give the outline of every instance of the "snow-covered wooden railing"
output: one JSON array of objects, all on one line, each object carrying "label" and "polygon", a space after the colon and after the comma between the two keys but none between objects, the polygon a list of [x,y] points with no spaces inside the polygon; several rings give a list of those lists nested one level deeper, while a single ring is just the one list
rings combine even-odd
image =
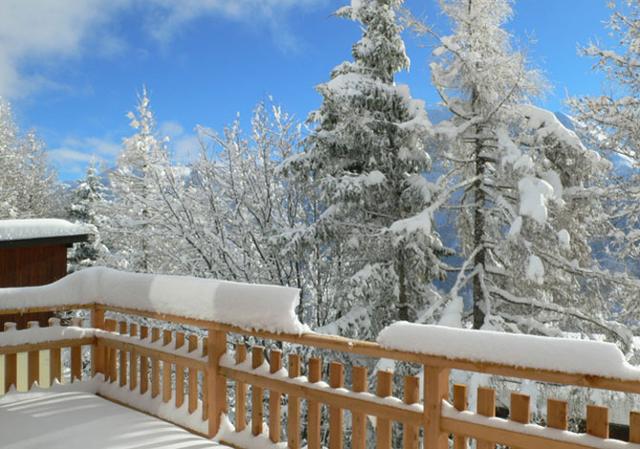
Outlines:
[{"label": "snow-covered wooden railing", "polygon": [[[40,383],[40,351],[48,351],[48,365],[46,371],[46,382],[50,385],[63,381],[62,358],[62,351],[66,348],[69,352],[69,382],[76,382],[82,380],[82,347],[94,345],[96,341],[93,330],[81,328],[81,320],[73,319],[70,326],[61,326],[59,318],[49,318],[49,327],[40,329],[38,321],[29,321],[29,328],[17,331],[15,323],[8,322],[4,323],[4,331],[0,336],[0,355],[4,355],[4,394],[18,387],[18,378],[23,378],[26,385],[30,387],[35,383]],[[23,367],[19,366],[17,355],[21,353],[27,353],[27,360]]]},{"label": "snow-covered wooden railing", "polygon": [[[98,392],[105,397],[132,406],[239,447],[249,448],[285,440],[289,448],[320,449],[325,442],[322,430],[328,428],[328,447],[341,449],[346,439],[354,449],[365,449],[368,435],[375,435],[376,448],[392,448],[392,429],[396,422],[402,426],[402,446],[406,449],[417,449],[422,439],[425,449],[446,449],[451,439],[454,449],[465,448],[469,440],[476,439],[478,448],[489,448],[498,444],[521,449],[617,448],[640,449],[640,414],[631,412],[628,442],[609,438],[608,408],[591,404],[585,409],[586,433],[568,432],[568,403],[548,397],[544,427],[531,422],[530,397],[518,391],[512,391],[508,419],[496,418],[496,391],[486,387],[478,387],[475,411],[467,410],[467,385],[450,385],[452,369],[553,384],[603,389],[634,394],[640,394],[640,371],[626,364],[616,348],[602,343],[565,342],[553,339],[485,333],[398,324],[385,330],[377,343],[307,332],[292,314],[278,321],[278,314],[262,317],[259,325],[249,326],[246,314],[235,323],[232,310],[224,310],[224,320],[217,321],[215,313],[206,314],[182,313],[179,305],[184,293],[172,288],[176,305],[163,296],[162,302],[139,287],[132,290],[146,297],[138,301],[118,301],[112,291],[106,300],[98,290],[91,293],[96,296],[69,304],[74,295],[49,296],[29,309],[2,306],[5,297],[26,299],[25,289],[0,290],[0,314],[26,311],[87,309],[91,313],[91,325],[44,329],[10,330],[0,333],[0,353],[5,354],[5,385],[15,381],[17,375],[11,357],[20,352],[29,352],[29,381],[34,380],[39,350],[55,352],[64,346],[74,348],[76,356],[71,362],[73,377],[81,378],[82,346],[91,346],[91,371],[104,381]],[[373,359],[388,359],[422,366],[423,378],[403,376],[401,388],[393,389],[394,373],[380,369],[371,377],[364,366],[346,366],[331,360],[326,363],[317,356],[318,352],[337,359],[341,353]],[[217,300],[200,280],[197,284],[204,301]],[[52,380],[61,373],[55,361],[51,363]],[[374,429],[369,428],[367,417],[376,417]],[[146,319],[159,321],[152,326],[140,325]],[[252,305],[245,295],[243,304],[243,308]],[[316,356],[303,359],[314,348]],[[246,341],[261,342],[248,348]],[[402,398],[391,395],[400,389]],[[579,363],[590,356],[592,363]],[[345,388],[345,379],[350,379],[350,388]],[[279,310],[290,311],[290,303]],[[181,330],[167,330],[179,324]],[[278,347],[289,348],[285,354]],[[352,417],[345,423],[345,413]],[[298,332],[281,332],[290,328]],[[196,296],[187,298],[188,305]]]}]

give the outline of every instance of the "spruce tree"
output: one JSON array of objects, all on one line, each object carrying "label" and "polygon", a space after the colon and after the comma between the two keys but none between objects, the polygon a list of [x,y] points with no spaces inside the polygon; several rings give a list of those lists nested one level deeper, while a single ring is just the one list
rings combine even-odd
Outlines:
[{"label": "spruce tree", "polygon": [[[353,61],[341,63],[331,72],[331,80],[317,87],[323,98],[322,106],[310,115],[309,120],[314,129],[305,142],[305,153],[288,161],[294,172],[306,178],[309,184],[314,186],[321,209],[320,215],[307,232],[310,248],[319,243],[328,259],[338,266],[337,287],[338,303],[324,305],[342,311],[364,306],[369,312],[371,325],[362,331],[374,335],[384,325],[395,319],[411,320],[429,300],[430,281],[443,275],[440,258],[445,250],[434,228],[430,206],[438,189],[424,177],[431,167],[431,160],[424,144],[431,127],[422,101],[411,98],[408,86],[394,84],[395,73],[410,68],[396,15],[402,0],[363,0],[337,10],[337,14],[360,24],[364,35],[352,48]],[[333,319],[340,318],[342,312],[333,313]]]},{"label": "spruce tree", "polygon": [[84,179],[73,189],[68,215],[71,220],[90,226],[91,234],[89,241],[75,244],[69,258],[71,271],[94,265],[97,261],[104,258],[108,252],[107,247],[102,243],[101,230],[107,225],[107,218],[104,214],[107,206],[106,191],[95,164],[91,163],[88,168]]}]

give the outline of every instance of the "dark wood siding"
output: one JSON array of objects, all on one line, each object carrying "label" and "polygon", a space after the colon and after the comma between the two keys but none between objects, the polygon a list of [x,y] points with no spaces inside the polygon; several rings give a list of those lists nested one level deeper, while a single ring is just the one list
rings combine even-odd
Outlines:
[{"label": "dark wood siding", "polygon": [[[58,245],[54,246],[37,246],[17,248],[0,248],[0,287],[18,287],[44,285],[55,281],[65,276],[67,271],[67,249],[65,245]],[[16,316],[0,316],[0,327],[7,321],[16,321],[19,328],[25,328],[28,321],[38,320],[43,327],[52,314],[32,314]]]}]

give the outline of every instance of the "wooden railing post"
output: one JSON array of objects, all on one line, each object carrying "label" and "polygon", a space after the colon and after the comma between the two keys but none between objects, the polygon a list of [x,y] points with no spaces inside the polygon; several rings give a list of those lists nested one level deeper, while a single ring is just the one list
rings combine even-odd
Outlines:
[{"label": "wooden railing post", "polygon": [[[40,383],[40,351],[36,350],[37,351],[28,351],[28,382],[27,389],[31,390],[35,382]],[[27,325],[30,329],[39,327],[39,321],[29,321]]]},{"label": "wooden railing post", "polygon": [[[105,349],[99,347],[94,343],[91,347],[91,373],[92,377],[98,374],[102,374],[106,376],[105,367]],[[105,317],[104,310],[98,306],[94,306],[91,312],[91,326],[95,329],[104,329],[104,324]]]},{"label": "wooden railing post", "polygon": [[[329,407],[329,449],[343,449],[343,420],[344,416],[342,408],[337,407]],[[335,389],[343,387],[344,381],[344,372],[343,365],[337,362],[331,362],[330,364],[329,379],[330,387]]]},{"label": "wooden railing post", "polygon": [[[288,449],[300,449],[300,398],[291,394],[288,398],[287,434],[288,436]],[[300,376],[300,356],[296,354],[290,354],[288,358],[288,372],[289,378],[296,378]]]},{"label": "wooden railing post", "polygon": [[[352,449],[366,449],[366,414],[359,412],[352,412]],[[353,366],[352,373],[352,390],[355,392],[368,392],[368,381],[367,366]]]},{"label": "wooden railing post", "polygon": [[220,358],[226,353],[227,338],[226,333],[212,327],[208,329],[207,353],[208,355],[206,376],[207,392],[209,396],[207,405],[208,409],[209,431],[207,436],[214,437],[218,432],[222,414],[226,412],[227,408],[226,385],[226,378],[220,374]]},{"label": "wooden railing post", "polygon": [[[49,352],[49,385],[52,386],[57,379],[58,382],[62,382],[62,373],[61,352],[61,348],[52,348]],[[49,327],[59,327],[61,324],[61,320],[58,318],[52,317],[48,319]]]},{"label": "wooden railing post", "polygon": [[[390,449],[392,442],[392,435],[391,420],[378,417],[376,421],[376,449]],[[376,395],[381,398],[384,398],[392,396],[393,382],[393,373],[390,371],[382,370],[376,372]]]},{"label": "wooden railing post", "polygon": [[[308,402],[308,418],[307,443],[309,449],[321,449],[321,405],[318,401],[310,400]],[[308,373],[308,379],[310,383],[316,383],[321,381],[322,377],[322,361],[319,357],[309,358]]]},{"label": "wooden railing post", "polygon": [[[5,371],[4,376],[5,386],[4,384],[4,389],[5,395],[11,387],[17,388],[17,354],[5,354],[4,367]],[[4,332],[16,331],[17,327],[16,323],[12,322],[4,322]]]},{"label": "wooden railing post", "polygon": [[[467,389],[466,385],[458,384],[453,385],[453,398],[454,406],[457,411],[463,411],[467,410],[468,404],[467,393]],[[454,442],[453,449],[465,449],[468,447],[467,442],[467,437],[463,435],[457,435],[457,433],[454,437]]]},{"label": "wooden railing post", "polygon": [[[252,406],[251,415],[251,432],[253,436],[257,436],[261,434],[263,429],[263,418],[264,406],[263,401],[264,389],[256,385],[252,385],[251,392],[251,402]],[[264,359],[264,347],[260,346],[252,346],[252,369],[256,369],[263,365]]]},{"label": "wooden railing post", "polygon": [[450,370],[438,367],[424,366],[424,419],[425,423],[424,436],[424,449],[448,449],[448,435],[441,430],[441,415],[442,401],[448,399],[449,387],[449,374]]},{"label": "wooden railing post", "polygon": [[[198,371],[195,369],[190,367],[188,371],[188,410],[190,414],[194,413],[196,411],[198,403]],[[188,349],[190,353],[196,351],[198,348],[198,342],[196,334],[190,334],[188,340]]]},{"label": "wooden railing post", "polygon": [[[71,382],[75,382],[82,381],[83,372],[82,361],[82,346],[74,346],[70,348],[71,375]],[[81,317],[72,318],[72,325],[76,327],[83,327],[83,321]],[[60,374],[60,382],[62,377]]]},{"label": "wooden railing post", "polygon": [[[419,403],[420,398],[419,395],[419,378],[416,376],[405,376],[404,381],[404,389],[403,402],[408,405]],[[403,424],[403,449],[419,449],[419,430],[417,426]]]}]

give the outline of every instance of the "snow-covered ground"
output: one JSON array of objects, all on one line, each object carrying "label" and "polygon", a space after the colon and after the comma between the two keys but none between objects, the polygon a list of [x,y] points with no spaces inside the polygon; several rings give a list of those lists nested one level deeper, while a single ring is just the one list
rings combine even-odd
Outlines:
[{"label": "snow-covered ground", "polygon": [[43,447],[50,449],[161,449],[184,449],[227,448],[209,440],[195,435],[179,427],[101,398],[90,392],[76,391],[41,391],[26,393],[11,394],[0,399],[0,432],[3,449],[21,449]]}]

